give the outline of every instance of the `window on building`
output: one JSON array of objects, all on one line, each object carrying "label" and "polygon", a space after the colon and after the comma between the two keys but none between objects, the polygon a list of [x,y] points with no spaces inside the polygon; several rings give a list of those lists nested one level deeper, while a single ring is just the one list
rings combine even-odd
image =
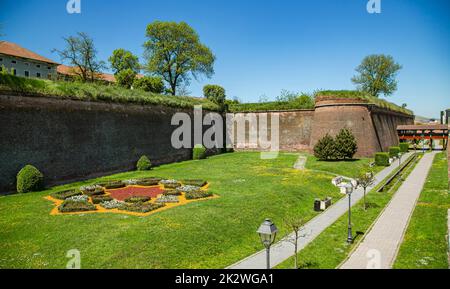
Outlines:
[{"label": "window on building", "polygon": [[50,71],[51,67],[50,66],[47,67]]},{"label": "window on building", "polygon": [[3,58],[0,58],[0,62],[4,61],[3,60]]},{"label": "window on building", "polygon": [[29,71],[24,71],[24,73],[25,77],[29,77]]},{"label": "window on building", "polygon": [[12,64],[16,64],[16,61],[14,60],[11,61]]},{"label": "window on building", "polygon": [[50,80],[52,79],[52,74],[48,74],[47,78]]},{"label": "window on building", "polygon": [[11,70],[14,76],[18,75],[17,74],[17,72],[15,68],[12,68]]},{"label": "window on building", "polygon": [[39,73],[36,73],[36,77],[39,78],[41,77],[41,73],[37,72]]},{"label": "window on building", "polygon": [[38,64],[38,65],[35,66],[38,68],[42,67]]}]

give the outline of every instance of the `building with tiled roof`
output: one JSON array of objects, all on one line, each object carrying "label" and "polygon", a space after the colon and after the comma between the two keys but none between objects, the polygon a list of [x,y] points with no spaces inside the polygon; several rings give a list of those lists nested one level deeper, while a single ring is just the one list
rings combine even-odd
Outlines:
[{"label": "building with tiled roof", "polygon": [[4,41],[0,41],[0,69],[6,69],[15,75],[25,77],[55,79],[57,75],[57,69],[58,63],[57,63],[34,52],[24,48],[14,43]]},{"label": "building with tiled roof", "polygon": [[[61,65],[51,60],[11,42],[4,41],[0,41],[0,69],[6,69],[17,76],[37,78],[58,79],[69,81],[74,79],[78,74],[77,72],[78,68],[61,64]],[[95,79],[109,83],[115,83],[116,81],[114,74],[102,73],[98,73]],[[138,73],[137,78],[141,78],[144,76]]]}]

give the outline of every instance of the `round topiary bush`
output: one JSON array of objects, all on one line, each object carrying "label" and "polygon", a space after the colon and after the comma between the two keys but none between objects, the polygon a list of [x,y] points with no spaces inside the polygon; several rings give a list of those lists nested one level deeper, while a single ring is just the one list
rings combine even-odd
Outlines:
[{"label": "round topiary bush", "polygon": [[35,167],[31,165],[27,165],[18,172],[17,177],[17,193],[24,193],[41,190],[44,186],[43,185],[44,177],[42,173]]},{"label": "round topiary bush", "polygon": [[194,146],[193,151],[193,159],[196,160],[205,159],[206,157],[206,148],[202,145],[200,144],[198,144]]},{"label": "round topiary bush", "polygon": [[152,165],[150,159],[146,156],[145,155],[141,157],[137,163],[137,170],[140,171],[150,170]]}]

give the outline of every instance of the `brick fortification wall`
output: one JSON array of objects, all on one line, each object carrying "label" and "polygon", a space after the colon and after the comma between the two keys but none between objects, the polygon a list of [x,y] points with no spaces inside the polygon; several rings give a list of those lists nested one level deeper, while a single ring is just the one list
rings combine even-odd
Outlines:
[{"label": "brick fortification wall", "polygon": [[[309,149],[312,124],[314,116],[314,110],[295,110],[291,111],[263,112],[251,113],[255,115],[259,127],[262,115],[267,115],[267,134],[270,140],[272,133],[272,127],[271,122],[273,114],[278,114],[279,124],[279,142],[280,150],[285,151],[306,151]],[[258,143],[250,143],[249,132],[258,128],[251,128],[247,121],[245,132],[245,142],[239,142],[235,132],[234,139],[235,147],[237,151],[252,150],[261,150]],[[235,113],[235,119],[242,118],[249,115],[248,113]],[[238,128],[236,120],[234,126],[236,132]]]},{"label": "brick fortification wall", "polygon": [[333,136],[337,134],[342,128],[347,128],[351,130],[357,139],[358,147],[357,157],[372,157],[376,152],[387,151],[390,146],[398,145],[399,141],[396,129],[398,125],[409,124],[414,124],[414,117],[406,114],[395,112],[377,107],[361,100],[353,99],[322,99],[318,98],[316,104],[310,147],[312,149],[319,139],[327,133]]},{"label": "brick fortification wall", "polygon": [[69,182],[82,179],[135,169],[136,161],[143,155],[147,155],[155,165],[191,159],[191,149],[174,149],[171,144],[171,136],[175,127],[171,125],[171,118],[175,112],[183,111],[192,114],[192,110],[184,110],[157,106],[78,101],[39,97],[28,97],[0,95],[0,193],[15,191],[15,175],[25,165],[32,164],[42,171],[49,185]]},{"label": "brick fortification wall", "polygon": [[[315,144],[327,133],[334,136],[343,128],[350,128],[357,139],[358,147],[357,157],[372,157],[376,152],[383,151],[387,151],[389,146],[398,145],[398,138],[396,129],[398,125],[407,124],[413,124],[414,117],[406,114],[395,112],[385,109],[379,108],[364,101],[355,99],[321,98],[317,98],[315,110],[303,110],[283,112],[264,112],[270,115],[274,113],[279,114],[280,150],[285,151],[307,151],[311,152]],[[247,124],[246,131],[246,137],[247,147],[240,150],[261,150],[259,144],[253,144],[249,143],[249,133],[252,129]],[[270,135],[272,129],[269,122],[268,130]],[[236,113],[237,116],[242,116],[246,113]],[[262,115],[263,111],[255,114]],[[241,143],[240,147],[246,146]]]}]

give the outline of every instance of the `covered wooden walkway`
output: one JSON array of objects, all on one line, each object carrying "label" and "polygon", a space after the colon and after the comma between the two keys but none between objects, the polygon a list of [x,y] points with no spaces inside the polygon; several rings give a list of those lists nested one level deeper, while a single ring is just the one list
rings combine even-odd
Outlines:
[{"label": "covered wooden walkway", "polygon": [[419,141],[428,140],[432,142],[435,140],[442,140],[442,146],[444,150],[447,146],[449,135],[449,125],[433,124],[429,125],[401,125],[397,127],[397,130],[400,141]]}]

